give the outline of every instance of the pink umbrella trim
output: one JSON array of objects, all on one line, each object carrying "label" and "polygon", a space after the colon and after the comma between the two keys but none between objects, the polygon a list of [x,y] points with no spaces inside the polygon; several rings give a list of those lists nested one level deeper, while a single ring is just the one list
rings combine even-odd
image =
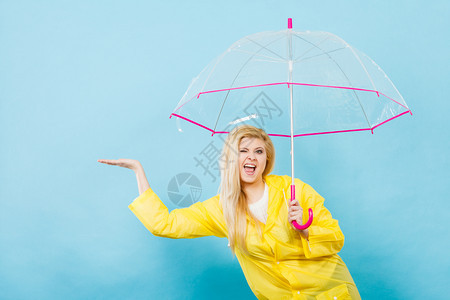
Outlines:
[{"label": "pink umbrella trim", "polygon": [[269,86],[276,85],[282,85],[286,84],[289,87],[290,84],[294,85],[298,85],[318,87],[334,88],[339,89],[344,89],[360,91],[364,91],[376,93],[378,97],[382,94],[382,95],[408,110],[409,108],[393,99],[389,97],[383,93],[379,91],[367,89],[358,88],[342,86],[322,85],[318,84],[296,83],[282,82],[277,83],[272,83],[257,85],[238,87],[225,89],[221,89],[202,92],[200,92],[187,101],[183,104],[174,110],[174,112],[178,111],[179,109],[192,100],[196,98],[199,99],[200,95],[205,94],[219,92],[235,90],[248,88],[259,87]]},{"label": "pink umbrella trim", "polygon": [[[319,135],[337,133],[351,132],[362,131],[371,131],[373,134],[373,130],[378,127],[382,125],[407,113],[408,113],[412,114],[410,110],[408,110],[397,115],[376,125],[372,128],[366,128],[356,129],[344,130],[334,131],[322,132],[312,133],[298,134],[293,136],[295,137],[306,136],[315,135]],[[213,134],[211,135],[218,134],[227,134],[230,132],[220,131],[215,131],[201,124],[190,119],[174,113],[172,113],[169,118],[173,116],[175,116],[189,122],[201,127],[211,132]],[[272,134],[268,133],[269,136],[287,137],[291,137],[290,135],[280,134]]]}]

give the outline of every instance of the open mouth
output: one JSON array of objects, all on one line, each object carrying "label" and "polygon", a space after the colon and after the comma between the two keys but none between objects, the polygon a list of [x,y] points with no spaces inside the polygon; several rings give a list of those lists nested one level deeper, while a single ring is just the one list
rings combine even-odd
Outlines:
[{"label": "open mouth", "polygon": [[247,175],[254,175],[256,169],[256,165],[252,164],[245,164],[244,166],[244,170]]}]

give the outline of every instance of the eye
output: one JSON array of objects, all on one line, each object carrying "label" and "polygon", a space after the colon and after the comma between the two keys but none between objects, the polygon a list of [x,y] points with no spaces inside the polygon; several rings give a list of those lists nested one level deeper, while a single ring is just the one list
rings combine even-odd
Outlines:
[{"label": "eye", "polygon": [[240,152],[247,152],[247,150],[243,149],[241,149]]},{"label": "eye", "polygon": [[258,154],[262,154],[263,152],[263,150],[258,150],[256,151]]}]

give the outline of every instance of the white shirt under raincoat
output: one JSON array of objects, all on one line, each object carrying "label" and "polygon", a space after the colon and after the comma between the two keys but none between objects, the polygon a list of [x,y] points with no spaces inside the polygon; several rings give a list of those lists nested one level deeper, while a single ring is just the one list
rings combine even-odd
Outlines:
[{"label": "white shirt under raincoat", "polygon": [[[339,227],[338,221],[333,219],[330,213],[324,206],[324,200],[313,188],[295,178],[296,195],[304,211],[303,220],[307,220],[307,209],[311,207],[314,213],[314,219],[309,229],[309,241],[301,237],[299,233],[292,228],[288,221],[288,209],[284,195],[290,195],[291,178],[287,176],[268,175],[264,179],[269,188],[268,218],[266,224],[260,223],[262,230],[262,238],[258,230],[257,225],[253,219],[248,216],[246,241],[249,253],[247,256],[236,248],[236,255],[249,285],[258,299],[361,299],[351,276],[343,260],[337,255],[344,243],[344,236]],[[228,235],[218,195],[203,202],[198,202],[187,208],[177,209],[170,212],[150,187],[128,206],[131,210],[153,235],[172,238],[192,238],[206,236],[228,237]]]}]

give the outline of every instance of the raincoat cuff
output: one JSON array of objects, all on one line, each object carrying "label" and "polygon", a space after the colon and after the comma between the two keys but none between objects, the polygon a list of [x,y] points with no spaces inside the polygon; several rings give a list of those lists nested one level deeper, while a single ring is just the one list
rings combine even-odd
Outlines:
[{"label": "raincoat cuff", "polygon": [[344,242],[344,235],[340,232],[336,232],[325,234],[321,234],[317,232],[318,228],[312,226],[308,228],[309,232],[309,236],[308,240],[301,238],[302,244],[306,258],[310,258],[317,257],[335,254],[339,252],[343,246]]},{"label": "raincoat cuff", "polygon": [[128,205],[128,208],[134,213],[136,213],[137,208],[146,202],[151,196],[155,194],[153,190],[149,187],[149,188],[136,198],[133,201],[133,202]]}]

